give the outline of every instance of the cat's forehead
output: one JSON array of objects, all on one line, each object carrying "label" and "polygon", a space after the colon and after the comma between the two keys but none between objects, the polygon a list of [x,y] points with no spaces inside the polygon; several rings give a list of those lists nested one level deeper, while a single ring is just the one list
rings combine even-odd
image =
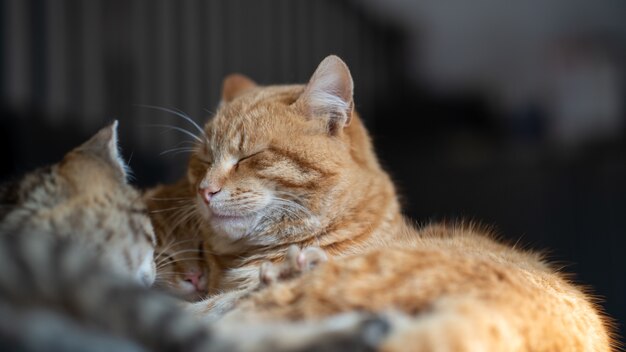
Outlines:
[{"label": "cat's forehead", "polygon": [[222,107],[208,126],[206,131],[209,150],[214,153],[225,154],[235,154],[267,143],[278,134],[284,132],[284,128],[293,113],[290,106],[302,92],[302,86],[281,86],[279,87],[263,87],[238,98]]}]

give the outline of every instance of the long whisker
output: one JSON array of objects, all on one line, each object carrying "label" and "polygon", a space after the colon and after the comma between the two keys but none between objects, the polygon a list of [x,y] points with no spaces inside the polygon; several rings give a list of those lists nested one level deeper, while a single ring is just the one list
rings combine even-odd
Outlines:
[{"label": "long whisker", "polygon": [[162,275],[166,275],[170,274],[174,275],[179,274],[187,274],[187,272],[173,271],[166,271],[168,272],[163,272],[157,273],[157,276]]},{"label": "long whisker", "polygon": [[289,210],[296,213],[297,215],[297,212],[304,213],[304,215],[308,215],[310,217],[313,215],[309,209],[304,206],[293,201],[278,197],[274,196],[273,197],[273,202],[271,202],[277,205],[281,205],[288,208],[283,208],[283,210],[287,210],[289,207]]},{"label": "long whisker", "polygon": [[161,269],[166,265],[172,264],[180,262],[191,261],[199,261],[203,259],[204,258],[198,257],[192,257],[188,258],[182,258],[174,260],[161,263],[159,264],[161,265],[156,265],[156,269],[157,271]]},{"label": "long whisker", "polygon": [[296,220],[302,220],[303,218],[299,213],[285,206],[281,206],[280,204],[273,204],[272,207],[279,210],[285,215]]},{"label": "long whisker", "polygon": [[[164,264],[169,264],[174,263],[180,260],[201,260],[205,258],[203,257],[186,257],[184,258],[179,258],[168,261],[167,260],[155,261],[155,264],[157,268],[162,268]],[[205,252],[204,250],[198,249],[189,249],[185,250],[182,250],[168,256],[173,257],[174,257],[181,254],[188,253],[204,254]]]},{"label": "long whisker", "polygon": [[147,199],[154,200],[168,201],[171,200],[187,200],[191,199],[189,197],[185,197],[169,198],[151,197]]},{"label": "long whisker", "polygon": [[170,208],[160,209],[149,211],[149,213],[154,214],[154,213],[158,213],[175,210],[183,209],[188,207],[188,205],[184,205],[182,206],[172,207]]},{"label": "long whisker", "polygon": [[155,258],[152,260],[156,263],[157,263],[159,258],[164,255],[167,255],[167,251],[175,245],[181,244],[184,243],[191,241],[195,241],[198,239],[189,239],[177,241],[176,242],[173,238],[171,241],[167,242],[167,243],[164,248],[157,248],[156,250],[157,254]]},{"label": "long whisker", "polygon": [[197,248],[193,249],[186,249],[180,250],[170,254],[168,254],[172,257],[185,253],[193,252],[196,253],[200,252],[201,250]]},{"label": "long whisker", "polygon": [[182,128],[175,126],[160,124],[150,124],[149,127],[157,127],[166,128],[178,131],[187,135],[199,142],[202,143],[202,141],[199,137],[192,133]]},{"label": "long whisker", "polygon": [[[193,228],[192,224],[199,221],[200,224],[204,224],[202,214],[200,213],[194,197],[190,197],[188,203],[188,208],[184,210],[185,212],[179,219],[179,220],[175,222],[173,226],[177,228],[178,226],[189,225]],[[200,225],[195,228],[200,232]],[[183,212],[183,210],[180,211]]]},{"label": "long whisker", "polygon": [[184,119],[193,125],[200,133],[200,134],[204,134],[204,130],[190,117],[179,110],[178,109],[174,110],[163,107],[155,106],[151,105],[137,104],[135,105],[139,107],[149,108],[171,113]]},{"label": "long whisker", "polygon": [[[158,252],[157,256],[154,260],[154,261],[157,265],[160,264],[159,258],[161,258],[161,256],[166,255],[171,258],[183,253],[193,252],[198,253],[203,253],[203,250],[199,248],[189,249],[182,249],[177,251],[173,253],[167,253],[167,250],[172,247],[173,247],[174,244],[170,243],[171,244],[168,244],[166,248],[162,250],[157,250]],[[197,237],[185,240],[176,242],[175,244],[177,244],[186,243],[194,241],[198,241]]]},{"label": "long whisker", "polygon": [[195,205],[194,204],[190,204],[183,208],[181,209],[177,212],[178,220],[173,223],[172,225],[174,229],[178,229],[183,226],[187,224],[190,220],[194,220],[193,219],[196,214],[194,210],[195,209]]},{"label": "long whisker", "polygon": [[172,148],[164,151],[159,154],[159,155],[163,156],[162,155],[170,154],[170,153],[174,155],[178,154],[183,153],[193,152],[196,151],[196,148],[185,147],[182,147],[178,148]]}]

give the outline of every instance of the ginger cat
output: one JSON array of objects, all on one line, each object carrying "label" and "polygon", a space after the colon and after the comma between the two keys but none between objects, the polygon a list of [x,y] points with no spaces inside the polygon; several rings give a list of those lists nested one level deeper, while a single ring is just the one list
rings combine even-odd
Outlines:
[{"label": "ginger cat", "polygon": [[[535,255],[508,247],[469,227],[433,226],[417,230],[405,224],[392,182],[379,165],[365,128],[353,108],[351,75],[344,62],[331,55],[320,64],[307,85],[260,87],[241,75],[230,76],[224,82],[222,104],[214,118],[207,123],[196,150],[191,157],[188,170],[189,196],[197,203],[194,211],[202,215],[209,275],[209,293],[222,293],[194,305],[193,309],[211,318],[224,316],[225,321],[249,320],[278,321],[310,320],[356,310],[387,314],[392,327],[390,334],[379,348],[384,350],[455,351],[493,350],[506,351],[610,350],[612,342],[607,321],[593,304],[592,299]],[[323,250],[305,250],[280,265],[292,245],[302,248],[314,246]],[[319,252],[328,254],[331,259],[314,270],[308,270],[309,263],[325,260]],[[276,277],[295,277],[272,284]]]},{"label": "ginger cat", "polygon": [[[334,256],[356,253],[379,242],[401,224],[400,208],[392,182],[379,165],[362,122],[353,110],[352,94],[353,86],[349,71],[343,62],[334,56],[321,63],[307,87],[301,85],[260,87],[241,75],[233,75],[225,79],[221,106],[215,117],[206,124],[195,152],[190,157],[187,180],[167,187],[179,195],[186,194],[197,206],[185,214],[191,219],[199,217],[203,224],[196,231],[203,234],[207,256],[209,276],[208,294],[236,291],[243,293],[258,286],[259,266],[265,260],[281,261],[290,245],[317,246]],[[179,241],[186,239],[188,229],[172,230],[161,221],[165,213],[153,213],[152,217],[157,235],[168,233]],[[176,203],[148,203],[151,211],[177,207]]]},{"label": "ginger cat", "polygon": [[375,246],[401,224],[400,208],[392,181],[379,165],[365,128],[353,108],[352,96],[353,84],[347,66],[337,57],[329,57],[321,63],[307,86],[297,85],[260,87],[241,75],[229,76],[224,83],[222,104],[215,117],[206,124],[202,142],[191,156],[188,171],[189,182],[193,187],[197,211],[210,229],[206,244],[216,263],[210,268],[221,272],[218,282],[210,283],[210,292],[256,287],[258,283],[258,267],[264,260],[281,261],[290,245],[320,247],[332,257],[361,252],[365,248]]}]

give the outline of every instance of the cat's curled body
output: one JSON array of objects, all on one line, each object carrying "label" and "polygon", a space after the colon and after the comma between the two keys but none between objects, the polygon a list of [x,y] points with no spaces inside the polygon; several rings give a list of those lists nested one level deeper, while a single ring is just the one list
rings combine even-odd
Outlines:
[{"label": "cat's curled body", "polygon": [[610,333],[611,322],[587,294],[542,260],[540,255],[515,249],[497,242],[488,233],[469,225],[430,225],[418,230],[407,224],[397,238],[387,244],[360,254],[330,260],[292,280],[284,280],[250,295],[222,318],[226,322],[244,317],[250,321],[311,321],[339,313],[353,311],[384,312],[392,325],[389,337],[378,347],[384,351],[610,351],[617,345]]},{"label": "cat's curled body", "polygon": [[[192,306],[196,312],[213,318],[221,316],[238,304],[224,319],[245,319],[284,320],[315,319],[346,311],[389,312],[394,329],[382,348],[390,350],[405,350],[408,343],[414,350],[433,351],[499,350],[504,351],[609,351],[612,343],[609,325],[589,296],[544,262],[540,256],[503,245],[467,227],[436,226],[418,230],[404,223],[392,182],[379,165],[365,129],[353,109],[351,76],[346,65],[336,57],[328,57],[320,65],[307,85],[259,87],[245,77],[234,75],[224,81],[223,102],[215,117],[206,124],[202,141],[191,157],[187,176],[192,187],[188,196],[194,199],[209,231],[205,238],[210,269],[219,273],[209,284],[210,293],[226,292]],[[259,268],[263,262],[280,262],[293,244],[301,247],[318,246],[330,255],[330,261],[300,277],[251,293],[259,284]]]}]

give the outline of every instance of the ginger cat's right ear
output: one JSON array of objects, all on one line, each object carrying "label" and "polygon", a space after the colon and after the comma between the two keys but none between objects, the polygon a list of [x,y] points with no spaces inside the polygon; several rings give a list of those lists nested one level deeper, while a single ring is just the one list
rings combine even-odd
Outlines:
[{"label": "ginger cat's right ear", "polygon": [[311,118],[320,117],[324,117],[328,118],[328,129],[330,134],[335,134],[344,127],[348,126],[351,120],[353,111],[353,81],[349,70],[345,62],[335,55],[329,55],[319,65],[307,84],[303,93],[298,99],[296,103],[305,114]]},{"label": "ginger cat's right ear", "polygon": [[222,86],[222,102],[227,103],[231,101],[236,97],[245,91],[257,86],[257,84],[249,78],[241,74],[229,74],[224,80]]}]

